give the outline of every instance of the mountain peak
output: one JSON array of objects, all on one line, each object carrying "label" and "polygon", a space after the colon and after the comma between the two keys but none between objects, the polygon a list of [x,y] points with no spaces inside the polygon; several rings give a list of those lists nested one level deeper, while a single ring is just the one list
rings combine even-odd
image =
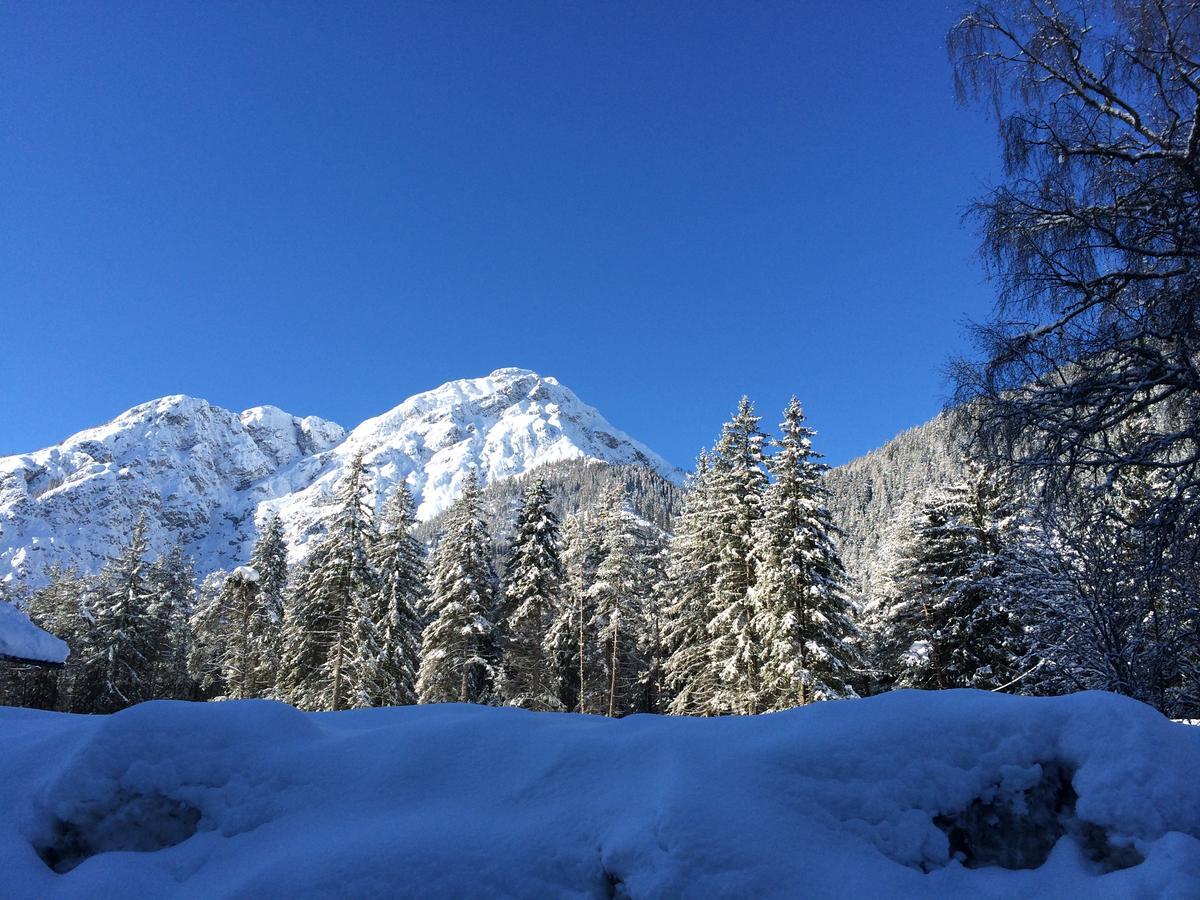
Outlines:
[{"label": "mountain peak", "polygon": [[17,570],[39,578],[49,564],[70,562],[92,571],[122,547],[136,518],[146,514],[152,552],[164,552],[179,541],[196,557],[200,571],[231,567],[245,560],[259,524],[275,513],[281,517],[294,560],[303,557],[334,514],[334,494],[350,460],[361,452],[373,479],[377,507],[401,481],[414,493],[419,519],[431,519],[457,498],[467,471],[475,469],[485,484],[526,473],[545,464],[575,459],[644,466],[680,483],[684,473],[614,426],[557,380],[523,368],[505,366],[483,377],[452,381],[417,395],[350,430],[314,416],[300,418],[272,405],[256,406],[238,414],[185,394],[169,395],[131,408],[108,423],[74,435],[62,444],[29,454],[0,458],[0,579]]},{"label": "mountain peak", "polygon": [[537,372],[529,369],[518,367],[502,367],[492,371],[487,377],[491,379],[516,379],[528,377],[540,378]]}]

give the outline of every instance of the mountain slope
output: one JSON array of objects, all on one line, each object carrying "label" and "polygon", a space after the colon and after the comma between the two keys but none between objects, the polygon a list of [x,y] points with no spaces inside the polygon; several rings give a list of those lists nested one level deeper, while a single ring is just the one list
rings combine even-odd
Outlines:
[{"label": "mountain slope", "polygon": [[555,380],[524,369],[500,369],[486,377],[452,382],[418,395],[347,433],[339,425],[314,417],[300,418],[268,405],[237,414],[192,397],[174,396],[139,405],[104,425],[82,431],[58,445],[32,453],[0,458],[0,579],[20,573],[40,582],[48,565],[72,563],[92,572],[124,544],[139,515],[146,515],[152,551],[163,552],[178,540],[195,556],[201,573],[245,560],[258,523],[276,511],[282,518],[294,558],[301,558],[328,521],[334,489],[350,459],[361,452],[376,483],[376,503],[380,505],[397,482],[406,481],[419,503],[419,519],[429,519],[450,505],[470,467],[475,467],[486,485],[551,462],[576,459],[645,466],[676,482],[683,474],[618,429]]},{"label": "mountain slope", "polygon": [[950,484],[963,475],[965,463],[964,443],[969,429],[962,412],[946,412],[923,424],[903,432],[881,447],[828,472],[825,477],[829,508],[842,534],[840,548],[845,567],[864,597],[871,597],[889,563],[888,544],[901,518],[920,501],[930,489]]},{"label": "mountain slope", "polygon": [[571,460],[596,460],[607,463],[641,465],[677,482],[683,474],[648,448],[610,425],[597,410],[581,402],[570,390],[553,379],[524,369],[506,368],[483,378],[455,381],[410,398],[392,410],[359,425],[336,447],[319,457],[320,468],[307,486],[265,504],[262,510],[279,512],[290,544],[301,549],[320,532],[332,509],[333,496],[345,466],[360,452],[367,467],[387,487],[403,479],[414,494],[418,520],[428,520],[445,510],[459,493],[468,471],[474,467],[484,485],[533,470],[545,464]]}]

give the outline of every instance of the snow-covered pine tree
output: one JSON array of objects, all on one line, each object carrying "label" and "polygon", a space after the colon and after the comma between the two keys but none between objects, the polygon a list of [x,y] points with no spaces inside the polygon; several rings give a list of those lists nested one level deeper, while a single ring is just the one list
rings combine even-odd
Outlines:
[{"label": "snow-covered pine tree", "polygon": [[754,532],[762,513],[762,499],[768,480],[764,466],[763,445],[766,436],[759,428],[759,420],[749,399],[743,397],[733,418],[726,425],[714,450],[711,474],[712,506],[717,554],[709,613],[710,656],[717,684],[709,711],[715,714],[745,714],[759,712],[761,639],[754,629],[754,608],[750,594],[755,582]]},{"label": "snow-covered pine tree", "polygon": [[782,709],[854,693],[849,684],[858,664],[854,648],[856,635],[844,570],[834,542],[836,531],[825,503],[821,479],[825,468],[812,448],[813,431],[805,425],[801,405],[794,396],[786,409],[768,466],[773,478],[762,499],[763,514],[755,531],[756,582],[751,592],[754,611],[753,629],[761,640],[759,712]]},{"label": "snow-covered pine tree", "polygon": [[402,481],[395,488],[384,507],[381,532],[374,554],[374,562],[380,583],[378,614],[382,623],[383,653],[390,687],[387,697],[380,700],[391,705],[408,705],[417,703],[416,682],[420,666],[422,618],[427,592],[427,572],[424,549],[412,532],[415,519],[413,497]]},{"label": "snow-covered pine tree", "polygon": [[207,577],[201,590],[201,599],[191,619],[193,647],[189,660],[189,669],[204,695],[211,699],[251,699],[273,695],[275,672],[271,665],[269,642],[273,630],[261,590],[259,573],[252,566],[239,566],[229,573],[214,573]]},{"label": "snow-covered pine tree", "polygon": [[590,628],[601,651],[607,685],[603,712],[609,716],[621,716],[636,709],[637,685],[643,673],[644,663],[640,653],[639,636],[643,622],[645,581],[640,570],[641,560],[636,524],[624,509],[624,492],[620,485],[613,485],[607,493],[601,515],[601,561],[597,567],[595,580],[588,590],[589,598],[594,606]]},{"label": "snow-covered pine tree", "polygon": [[253,699],[264,695],[268,686],[261,680],[266,670],[263,664],[270,624],[259,586],[260,575],[250,566],[239,566],[227,576],[216,601],[223,607],[224,632],[218,658],[225,699]]},{"label": "snow-covered pine tree", "polygon": [[711,664],[708,626],[718,559],[712,465],[709,451],[701,451],[682,513],[675,520],[668,548],[664,605],[664,646],[667,656],[664,668],[664,685],[669,712],[680,715],[693,715],[709,713],[717,685]]},{"label": "snow-covered pine tree", "polygon": [[195,604],[196,578],[194,564],[181,545],[176,544],[167,555],[156,560],[150,571],[155,598],[150,608],[150,615],[154,625],[154,635],[158,645],[155,655],[156,659],[151,696],[160,699],[190,699],[193,688],[187,665],[192,641],[190,619]]},{"label": "snow-covered pine tree", "polygon": [[83,613],[89,624],[80,649],[81,678],[86,710],[94,712],[114,712],[148,698],[156,660],[150,609],[154,599],[153,587],[148,577],[146,525],[144,516],[139,518],[123,551],[107,562],[101,574],[101,587],[90,599]]},{"label": "snow-covered pine tree", "polygon": [[551,495],[542,478],[535,477],[524,492],[517,518],[510,559],[506,568],[504,589],[506,604],[511,611],[505,623],[506,638],[503,662],[503,692],[508,704],[536,710],[562,710],[549,642],[550,625],[558,617],[562,603],[563,570],[559,550],[559,525],[551,507]]},{"label": "snow-covered pine tree", "polygon": [[637,711],[658,714],[666,713],[665,668],[667,656],[666,633],[666,611],[669,600],[667,575],[668,551],[667,535],[652,525],[641,528],[640,574],[642,579],[641,595],[644,599],[642,621],[639,637],[639,653],[644,664],[640,681]]},{"label": "snow-covered pine tree", "polygon": [[353,458],[340,484],[337,495],[338,511],[325,540],[317,574],[317,602],[322,609],[321,619],[326,623],[324,657],[312,701],[317,709],[332,710],[377,705],[388,702],[392,696],[391,673],[384,645],[385,624],[379,602],[380,581],[371,559],[377,535],[363,457],[361,453]]},{"label": "snow-covered pine tree", "polygon": [[418,695],[422,703],[457,702],[486,703],[492,700],[498,660],[494,616],[496,605],[496,578],[492,562],[494,550],[487,526],[482,517],[479,482],[473,469],[466,477],[463,492],[451,508],[444,534],[432,556],[430,567],[430,592],[422,644],[422,658],[418,681]]},{"label": "snow-covered pine tree", "polygon": [[967,479],[928,496],[904,532],[889,593],[891,598],[882,636],[883,659],[890,659],[896,686],[931,689],[958,687],[996,688],[1020,675],[1030,653],[1024,628],[1014,608],[1009,580],[1019,518],[999,477],[973,463],[968,466]]},{"label": "snow-covered pine tree", "polygon": [[190,641],[187,657],[187,674],[197,690],[197,698],[206,700],[225,696],[220,657],[224,649],[225,636],[228,630],[225,605],[219,600],[228,574],[223,569],[206,574],[200,583],[197,600],[191,614],[188,625]]},{"label": "snow-covered pine tree", "polygon": [[267,615],[263,660],[263,665],[272,674],[271,681],[280,666],[282,651],[282,634],[285,599],[288,581],[288,550],[284,535],[282,523],[278,515],[272,515],[261,530],[254,546],[249,565],[259,576],[258,586],[259,594]]},{"label": "snow-covered pine tree", "polygon": [[588,588],[595,579],[595,572],[600,560],[600,545],[593,527],[593,517],[578,513],[566,517],[561,529],[561,557],[564,573],[561,592],[561,601],[547,634],[547,657],[554,663],[561,707],[578,712],[595,712],[602,709],[606,685],[601,652],[589,627],[593,618],[594,604],[588,594]]},{"label": "snow-covered pine tree", "polygon": [[321,593],[321,576],[326,548],[320,541],[290,575],[285,597],[280,664],[273,696],[302,709],[315,709],[323,661],[326,657],[327,635],[331,627]]}]

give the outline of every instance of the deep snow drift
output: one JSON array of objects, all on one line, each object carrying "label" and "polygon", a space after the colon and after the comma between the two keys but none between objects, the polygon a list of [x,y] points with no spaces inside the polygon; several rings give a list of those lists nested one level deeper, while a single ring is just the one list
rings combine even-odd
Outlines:
[{"label": "deep snow drift", "polygon": [[702,720],[637,716],[622,720],[451,705],[309,715],[264,700],[213,704],[151,703],[105,718],[0,708],[4,763],[0,770],[0,895],[7,897],[108,896],[214,896],[923,897],[1198,897],[1200,889],[1200,729],[1170,722],[1148,707],[1104,693],[1042,700],[956,690],[934,694],[906,692],[759,717]]},{"label": "deep snow drift", "polygon": [[29,660],[59,664],[65,662],[69,654],[69,649],[66,643],[35,625],[23,612],[10,603],[0,600],[0,656],[21,660]]}]

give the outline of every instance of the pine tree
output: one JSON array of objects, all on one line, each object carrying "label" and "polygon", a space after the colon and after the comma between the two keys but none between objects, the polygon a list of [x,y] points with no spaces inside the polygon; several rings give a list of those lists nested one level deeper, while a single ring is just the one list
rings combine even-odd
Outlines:
[{"label": "pine tree", "polygon": [[259,575],[258,590],[267,617],[265,625],[266,629],[263,650],[263,667],[273,673],[277,672],[281,662],[282,652],[282,636],[285,600],[288,582],[288,550],[281,521],[278,515],[272,515],[261,530],[251,555],[250,566]]},{"label": "pine tree", "polygon": [[208,574],[202,579],[198,593],[198,598],[191,615],[188,626],[191,640],[187,655],[187,674],[196,687],[199,699],[212,699],[225,696],[220,657],[224,650],[225,636],[228,630],[225,605],[219,600],[228,574],[223,569]]},{"label": "pine tree", "polygon": [[195,603],[196,583],[194,564],[178,543],[167,555],[155,561],[149,573],[155,597],[149,610],[156,650],[151,696],[160,699],[188,699],[193,691],[187,667],[192,638],[189,620]]},{"label": "pine tree", "polygon": [[393,696],[388,660],[385,656],[380,578],[372,562],[378,540],[363,456],[354,456],[336,491],[337,512],[327,535],[317,543],[292,580],[284,612],[281,661],[276,694],[299,707],[317,710],[337,710],[389,702]]},{"label": "pine tree", "polygon": [[338,512],[325,541],[317,578],[317,601],[323,609],[325,652],[321,672],[312,701],[318,709],[331,710],[376,705],[390,697],[389,670],[384,648],[384,627],[379,608],[379,577],[371,562],[372,550],[377,539],[363,457],[360,453],[351,462],[337,494]]},{"label": "pine tree", "polygon": [[274,696],[301,709],[315,709],[322,667],[326,654],[326,637],[331,627],[321,591],[321,575],[327,550],[322,541],[318,543],[291,575],[285,598],[283,625],[281,636],[281,655]]},{"label": "pine tree", "polygon": [[261,576],[250,566],[238,566],[226,579],[217,601],[224,607],[227,627],[223,636],[222,649],[219,660],[226,699],[252,699],[262,695],[267,687],[259,681],[265,671],[264,659],[270,622],[259,584]]},{"label": "pine tree", "polygon": [[761,641],[754,629],[754,609],[750,593],[755,583],[754,532],[762,513],[762,499],[767,483],[763,454],[764,434],[758,428],[760,420],[748,398],[743,398],[733,419],[724,426],[722,435],[715,449],[711,476],[716,555],[712,598],[709,609],[710,654],[717,685],[709,709],[710,713],[757,713],[760,689]]},{"label": "pine tree", "polygon": [[380,593],[377,602],[377,614],[382,624],[382,647],[387,693],[377,698],[380,702],[395,705],[408,705],[417,703],[416,682],[420,666],[422,612],[427,595],[427,572],[423,548],[412,532],[415,520],[412,495],[404,483],[399,483],[384,508],[382,528],[374,556],[374,564],[379,575]]},{"label": "pine tree", "polygon": [[262,593],[259,573],[252,566],[239,566],[230,573],[215,573],[207,578],[201,592],[201,601],[191,621],[194,639],[189,668],[208,699],[252,699],[273,694],[275,672],[268,647],[273,629]]},{"label": "pine tree", "polygon": [[652,525],[641,529],[640,572],[643,584],[638,593],[643,597],[642,624],[639,636],[639,653],[644,664],[639,686],[640,697],[635,711],[657,714],[665,713],[667,709],[665,667],[668,653],[666,640],[667,636],[666,613],[669,600],[669,585],[666,573],[668,560],[667,536]]},{"label": "pine tree", "polygon": [[804,417],[799,401],[792,397],[781,426],[781,437],[773,442],[777,450],[767,464],[774,479],[763,496],[763,517],[757,522],[755,548],[757,582],[752,590],[753,628],[761,641],[759,710],[775,710],[854,693],[849,684],[857,664],[854,643],[856,637],[844,570],[834,542],[836,530],[825,504],[821,478],[825,469],[812,449],[813,431],[804,425]]},{"label": "pine tree", "polygon": [[157,648],[153,640],[154,630],[149,611],[154,598],[144,558],[148,550],[145,518],[141,517],[135,526],[128,543],[120,555],[109,560],[101,574],[101,586],[82,613],[88,621],[86,637],[80,648],[83,701],[87,709],[94,712],[113,712],[149,698]]},{"label": "pine tree", "polygon": [[604,712],[610,717],[627,714],[635,709],[636,687],[643,673],[643,662],[639,649],[639,635],[644,609],[644,580],[639,569],[640,563],[636,525],[624,509],[624,493],[620,486],[614,486],[607,495],[601,517],[601,560],[597,568],[595,581],[588,589],[589,598],[594,605],[591,629],[601,650],[607,684]]},{"label": "pine tree", "polygon": [[675,521],[668,548],[664,608],[664,645],[667,656],[664,668],[664,685],[670,712],[681,715],[703,714],[709,712],[715,694],[716,682],[710,658],[708,626],[718,560],[711,456],[705,451],[700,454],[683,511]]},{"label": "pine tree", "polygon": [[559,552],[558,520],[551,509],[551,495],[541,478],[535,478],[525,490],[516,523],[516,529],[504,586],[505,600],[511,610],[505,624],[504,667],[504,693],[509,704],[537,710],[555,710],[563,708],[558,694],[549,644],[549,631],[561,607],[563,570]]},{"label": "pine tree", "polygon": [[897,686],[936,689],[955,687],[997,688],[1019,675],[1028,652],[1024,627],[1019,620],[1007,582],[1017,517],[1008,498],[1009,492],[997,477],[972,463],[966,480],[929,495],[908,525],[892,580],[891,600],[882,637],[883,656],[890,659]]},{"label": "pine tree", "polygon": [[494,619],[496,608],[496,578],[492,562],[494,550],[486,523],[482,520],[479,482],[473,471],[467,476],[462,495],[451,508],[446,532],[432,556],[430,570],[429,620],[423,634],[421,664],[418,681],[418,694],[422,703],[454,702],[485,703],[492,699],[498,660]]},{"label": "pine tree", "polygon": [[563,569],[560,603],[547,631],[546,646],[547,658],[554,663],[560,707],[582,713],[598,711],[603,708],[606,684],[601,652],[589,628],[594,616],[594,603],[588,593],[588,587],[595,581],[595,572],[600,560],[600,546],[592,526],[592,517],[576,514],[566,517],[561,530],[561,557]]}]

